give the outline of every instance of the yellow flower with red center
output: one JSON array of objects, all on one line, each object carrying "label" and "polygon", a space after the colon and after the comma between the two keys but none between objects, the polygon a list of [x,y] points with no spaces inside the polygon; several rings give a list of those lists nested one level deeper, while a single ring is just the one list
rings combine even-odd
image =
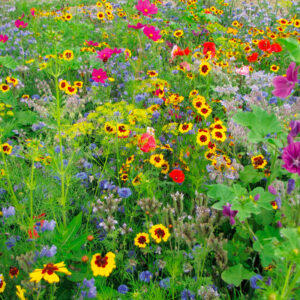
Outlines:
[{"label": "yellow flower with red center", "polygon": [[125,124],[118,124],[117,127],[118,137],[127,137],[130,133],[129,126]]},{"label": "yellow flower with red center", "polygon": [[157,168],[161,168],[161,167],[165,161],[164,162],[164,158],[163,154],[155,154],[151,155],[150,159],[150,163],[156,167]]},{"label": "yellow flower with red center", "polygon": [[209,105],[205,103],[198,111],[198,113],[205,117],[205,119],[211,114],[212,110],[210,106]]},{"label": "yellow flower with red center", "polygon": [[154,70],[148,70],[147,73],[148,76],[152,78],[153,77],[157,77],[158,75],[158,73]]},{"label": "yellow flower with red center", "polygon": [[8,155],[11,154],[13,147],[7,143],[5,143],[1,145],[0,152],[4,152],[3,153]]},{"label": "yellow flower with red center", "polygon": [[210,134],[208,130],[209,129],[199,129],[198,132],[196,139],[196,141],[200,146],[204,146],[209,144],[210,140]]},{"label": "yellow flower with red center", "polygon": [[9,91],[10,89],[9,85],[5,84],[0,84],[0,91],[2,91],[4,93]]},{"label": "yellow flower with red center", "polygon": [[63,15],[64,20],[69,21],[73,18],[72,14],[68,13],[66,13],[65,15],[64,13],[64,17]]},{"label": "yellow flower with red center", "polygon": [[2,274],[0,274],[0,293],[3,293],[5,289],[6,285],[6,281],[5,283],[4,278]]},{"label": "yellow flower with red center", "polygon": [[155,243],[159,243],[162,241],[167,242],[168,238],[169,240],[170,234],[168,228],[167,228],[161,224],[157,224],[159,225],[153,225],[149,231],[151,235],[151,237],[157,242]]},{"label": "yellow flower with red center", "polygon": [[251,158],[251,160],[252,164],[255,169],[260,169],[264,168],[267,164],[267,162],[264,157],[264,156],[260,154],[260,155],[255,156]]},{"label": "yellow flower with red center", "polygon": [[226,139],[226,135],[224,131],[222,130],[217,129],[213,129],[211,133],[212,139],[216,140],[220,142],[224,142]]},{"label": "yellow flower with red center", "polygon": [[141,184],[142,180],[142,174],[138,174],[132,181],[132,185],[135,186],[137,186]]},{"label": "yellow flower with red center", "polygon": [[108,277],[116,267],[115,260],[115,254],[111,252],[108,252],[105,256],[101,256],[101,254],[97,253],[93,255],[91,262],[91,268],[93,272],[93,276],[101,276]]},{"label": "yellow flower with red center", "polygon": [[99,20],[103,20],[105,17],[105,13],[103,12],[99,12],[97,13],[97,17]]},{"label": "yellow flower with red center", "polygon": [[173,35],[178,38],[183,36],[184,33],[183,30],[177,30],[175,31],[174,31]]},{"label": "yellow flower with red center", "polygon": [[273,72],[278,72],[278,71],[280,67],[276,65],[271,65],[270,70]]},{"label": "yellow flower with red center", "polygon": [[81,81],[75,81],[73,85],[78,88],[82,88],[83,86],[83,82]]},{"label": "yellow flower with red center", "polygon": [[73,95],[77,93],[77,88],[74,86],[72,86],[68,85],[65,90],[66,94],[71,95]]},{"label": "yellow flower with red center", "polygon": [[200,111],[198,110],[200,110],[202,106],[206,104],[206,101],[204,97],[199,95],[193,99],[192,103],[194,107],[195,107],[198,112]]},{"label": "yellow flower with red center", "polygon": [[99,0],[96,4],[97,7],[101,8],[103,5]]},{"label": "yellow flower with red center", "polygon": [[64,60],[70,61],[73,60],[74,56],[74,54],[72,50],[66,50],[64,51],[62,56]]},{"label": "yellow flower with red center", "polygon": [[299,28],[300,26],[300,20],[299,19],[295,19],[297,20],[294,20],[294,25],[293,23],[294,27]]},{"label": "yellow flower with red center", "polygon": [[143,233],[138,233],[135,238],[134,241],[134,245],[139,247],[140,248],[144,248],[150,243],[149,234],[142,232]]},{"label": "yellow flower with red center", "polygon": [[26,300],[25,295],[24,295],[26,291],[25,289],[21,289],[23,288],[19,285],[16,286],[17,291],[16,292],[17,297],[21,300]]},{"label": "yellow flower with red center", "polygon": [[17,86],[18,82],[19,82],[18,79],[11,77],[6,77],[6,82],[9,83],[7,84],[12,83],[14,87]]},{"label": "yellow flower with red center", "polygon": [[276,201],[272,201],[271,204],[273,209],[276,210],[278,209],[278,206]]},{"label": "yellow flower with red center", "polygon": [[66,89],[69,85],[67,81],[66,80],[62,80],[60,81],[59,82],[59,88],[60,90],[65,91]]},{"label": "yellow flower with red center", "polygon": [[160,172],[163,174],[168,174],[170,167],[169,168],[169,163],[166,161],[164,161],[161,167],[162,171]]},{"label": "yellow flower with red center", "polygon": [[9,270],[9,274],[10,278],[12,278],[17,277],[19,273],[19,269],[16,267],[11,266]]},{"label": "yellow flower with red center", "polygon": [[184,124],[180,124],[178,130],[180,130],[178,131],[182,133],[186,133],[189,132],[191,129],[192,131],[193,125],[192,123],[182,123]]},{"label": "yellow flower with red center", "polygon": [[211,70],[212,69],[211,65],[207,62],[202,62],[199,68],[199,71],[202,76],[207,76],[208,74]]},{"label": "yellow flower with red center", "polygon": [[30,282],[34,282],[37,283],[41,281],[43,279],[48,282],[51,283],[55,283],[60,281],[59,276],[55,273],[58,272],[63,273],[67,275],[71,275],[71,271],[70,273],[65,266],[64,262],[62,262],[55,264],[51,263],[45,264],[43,269],[36,269],[31,273],[29,274],[30,278]]},{"label": "yellow flower with red center", "polygon": [[111,134],[115,134],[116,132],[116,127],[108,122],[106,122],[104,126],[104,128],[105,132]]}]

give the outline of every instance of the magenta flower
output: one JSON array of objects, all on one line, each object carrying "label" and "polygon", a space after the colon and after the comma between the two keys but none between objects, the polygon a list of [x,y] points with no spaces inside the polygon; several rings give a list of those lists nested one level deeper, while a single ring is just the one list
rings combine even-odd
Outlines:
[{"label": "magenta flower", "polygon": [[230,224],[233,225],[235,224],[235,220],[234,218],[238,212],[237,210],[231,210],[231,206],[233,206],[229,203],[228,202],[226,206],[222,206],[223,210],[222,212],[224,217],[229,217],[230,219]]},{"label": "magenta flower", "polygon": [[288,144],[292,143],[294,138],[297,137],[300,132],[300,120],[295,120],[297,121],[292,120],[290,123],[290,127],[291,129],[289,133],[287,138],[288,142]]},{"label": "magenta flower", "polygon": [[113,54],[118,54],[122,52],[122,50],[121,49],[113,48],[115,49],[106,48],[102,50],[97,52],[98,56],[96,57],[100,59],[104,62],[106,62],[112,55]]},{"label": "magenta flower", "polygon": [[99,44],[98,42],[89,41],[85,41],[87,45],[94,46],[96,47],[100,45]]},{"label": "magenta flower", "polygon": [[158,10],[157,7],[148,0],[139,0],[137,6],[136,4],[136,9],[142,13],[145,16],[152,14],[157,14]]},{"label": "magenta flower", "polygon": [[143,24],[139,22],[139,24],[138,22],[136,26],[134,25],[132,25],[128,24],[128,28],[139,29],[143,28],[147,25],[143,25]]},{"label": "magenta flower", "polygon": [[95,82],[98,82],[105,83],[105,79],[107,79],[108,78],[106,72],[101,69],[93,69],[92,78]]},{"label": "magenta flower", "polygon": [[8,37],[9,36],[0,34],[0,42],[1,42],[5,43],[8,39]]},{"label": "magenta flower", "polygon": [[15,21],[15,26],[18,28],[26,28],[28,25],[28,23],[24,23],[24,21],[22,21],[18,19],[18,20]]},{"label": "magenta flower", "polygon": [[300,177],[300,142],[293,142],[295,143],[291,143],[286,147],[283,150],[282,158],[285,164],[281,167],[283,167],[288,171],[292,173],[297,173]]},{"label": "magenta flower", "polygon": [[297,82],[298,73],[299,65],[297,68],[295,62],[292,62],[289,66],[286,72],[286,77],[282,76],[278,76],[273,79],[273,84],[275,88],[272,92],[273,95],[281,98],[285,98],[289,96],[291,93]]},{"label": "magenta flower", "polygon": [[146,36],[154,41],[156,41],[160,39],[161,38],[160,31],[155,28],[154,26],[150,26],[146,25],[143,30],[143,31]]}]

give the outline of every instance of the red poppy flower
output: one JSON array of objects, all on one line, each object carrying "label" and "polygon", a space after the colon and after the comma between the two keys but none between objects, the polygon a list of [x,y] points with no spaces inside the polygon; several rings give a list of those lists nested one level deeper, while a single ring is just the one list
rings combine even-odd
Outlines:
[{"label": "red poppy flower", "polygon": [[203,54],[205,55],[209,52],[211,52],[211,57],[214,57],[216,52],[215,44],[212,42],[205,42],[203,45]]},{"label": "red poppy flower", "polygon": [[267,51],[270,49],[271,45],[269,40],[261,40],[260,42],[259,40],[258,47],[259,49],[266,52]]},{"label": "red poppy flower", "polygon": [[277,53],[282,51],[282,48],[279,44],[275,43],[273,44],[272,44],[270,48],[271,52],[276,52]]},{"label": "red poppy flower", "polygon": [[255,52],[249,56],[247,56],[247,59],[249,62],[253,62],[257,61],[258,57],[258,53],[256,52]]},{"label": "red poppy flower", "polygon": [[175,182],[181,184],[183,181],[184,183],[185,177],[184,173],[181,170],[175,169],[173,171],[169,173],[169,175],[172,179]]}]

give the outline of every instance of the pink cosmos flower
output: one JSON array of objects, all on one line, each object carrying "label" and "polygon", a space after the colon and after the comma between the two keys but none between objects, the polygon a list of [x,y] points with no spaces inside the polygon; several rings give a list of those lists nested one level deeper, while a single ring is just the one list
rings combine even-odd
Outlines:
[{"label": "pink cosmos flower", "polygon": [[146,25],[143,30],[143,31],[146,36],[154,41],[156,41],[160,39],[161,38],[160,31],[155,28],[154,26],[150,26]]},{"label": "pink cosmos flower", "polygon": [[15,26],[18,28],[26,28],[28,25],[28,23],[24,23],[24,21],[22,21],[18,19],[18,20],[15,21]]},{"label": "pink cosmos flower", "polygon": [[31,8],[30,11],[31,15],[34,16],[36,11],[36,9],[35,8]]},{"label": "pink cosmos flower", "polygon": [[136,4],[136,9],[142,13],[145,16],[152,14],[157,14],[158,10],[157,7],[148,0],[139,0],[137,6]]},{"label": "pink cosmos flower", "polygon": [[105,81],[108,77],[106,73],[103,69],[93,69],[92,75],[92,79],[96,82],[106,83],[105,82]]},{"label": "pink cosmos flower", "polygon": [[300,67],[296,67],[296,63],[292,62],[289,66],[286,72],[286,76],[278,76],[273,79],[273,84],[275,88],[272,92],[273,95],[281,98],[285,98],[289,96],[290,95],[298,80],[298,70]]},{"label": "pink cosmos flower", "polygon": [[291,143],[286,147],[283,150],[282,158],[285,164],[281,167],[283,167],[288,171],[292,173],[297,173],[300,177],[300,142],[293,142],[295,143]]},{"label": "pink cosmos flower", "polygon": [[138,142],[139,146],[142,151],[147,153],[148,152],[155,149],[156,148],[156,144],[155,139],[152,134],[147,133],[143,133]]},{"label": "pink cosmos flower", "polygon": [[87,45],[93,46],[97,47],[99,44],[99,43],[91,41],[85,41]]},{"label": "pink cosmos flower", "polygon": [[134,25],[132,25],[128,24],[128,28],[140,29],[145,27],[147,25],[143,25],[143,24],[139,22],[139,24],[138,22],[136,26]]},{"label": "pink cosmos flower", "polygon": [[2,35],[1,33],[0,38],[0,42],[1,42],[5,43],[8,39],[8,36],[6,35]]},{"label": "pink cosmos flower", "polygon": [[240,68],[236,68],[236,73],[240,75],[248,75],[250,71],[249,68],[249,66],[244,66]]},{"label": "pink cosmos flower", "polygon": [[106,62],[112,55],[113,54],[118,54],[122,52],[122,50],[121,49],[113,48],[115,49],[106,48],[102,50],[97,52],[98,56],[96,57],[100,59],[104,62]]}]

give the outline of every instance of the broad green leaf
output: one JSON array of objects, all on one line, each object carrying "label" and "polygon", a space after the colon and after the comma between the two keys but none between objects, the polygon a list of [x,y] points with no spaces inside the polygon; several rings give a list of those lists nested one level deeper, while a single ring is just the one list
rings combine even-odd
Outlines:
[{"label": "broad green leaf", "polygon": [[29,110],[27,111],[20,111],[15,113],[16,123],[23,126],[26,125],[32,125],[37,119],[37,115],[33,112]]},{"label": "broad green leaf", "polygon": [[234,286],[239,286],[243,280],[249,280],[253,275],[254,277],[255,273],[249,271],[242,266],[242,264],[238,264],[238,265],[231,267],[230,267],[221,274],[222,279],[226,282],[226,283],[236,285]]},{"label": "broad green leaf", "polygon": [[62,242],[62,246],[68,243],[68,242],[71,238],[72,237],[77,233],[80,228],[82,221],[82,212],[81,212],[75,217],[74,217],[67,227],[66,231],[64,232],[62,237],[63,241]]},{"label": "broad green leaf", "polygon": [[254,169],[252,165],[248,165],[239,173],[241,181],[248,184],[249,183],[255,183],[261,180],[264,176],[261,172],[260,174],[256,169]]},{"label": "broad green leaf", "polygon": [[10,56],[4,56],[0,57],[0,65],[3,65],[5,67],[13,70],[17,68],[18,64],[17,64],[15,59],[14,59]]},{"label": "broad green leaf", "polygon": [[222,207],[224,204],[225,206],[227,202],[231,202],[234,198],[235,196],[232,190],[232,189],[225,185],[221,184],[216,184],[209,187],[208,196],[216,200],[220,200],[219,202],[214,204],[213,207],[213,208],[218,209],[222,209]]},{"label": "broad green leaf", "polygon": [[300,64],[300,46],[299,42],[295,39],[291,38],[285,38],[287,39],[280,38],[282,39],[278,39],[278,42],[286,48],[290,55],[290,58],[298,64]]}]

